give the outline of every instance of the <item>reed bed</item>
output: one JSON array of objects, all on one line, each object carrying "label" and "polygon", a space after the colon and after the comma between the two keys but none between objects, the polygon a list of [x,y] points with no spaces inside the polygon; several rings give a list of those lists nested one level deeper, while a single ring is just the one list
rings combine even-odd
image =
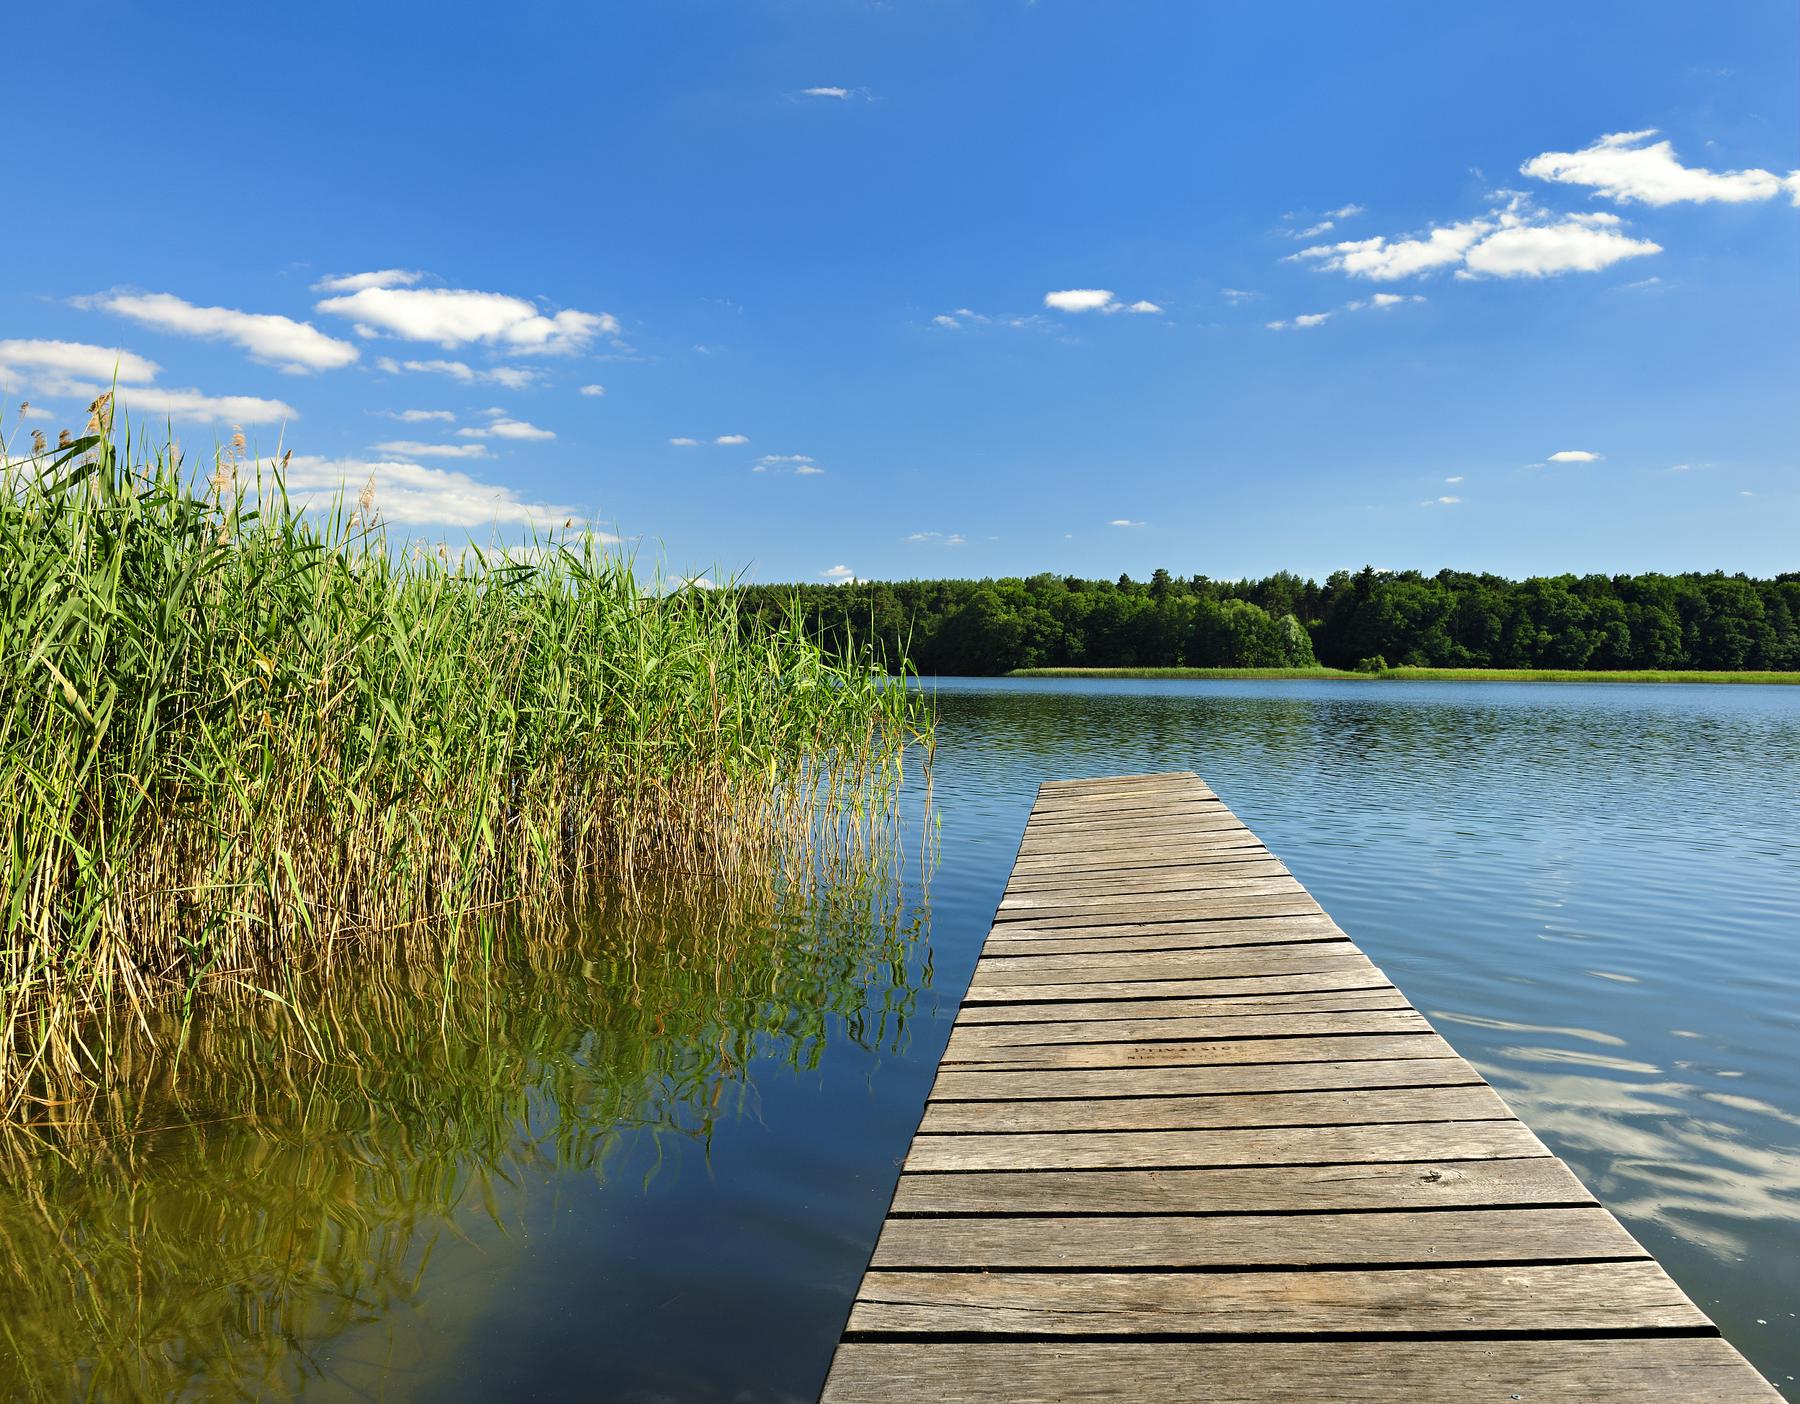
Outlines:
[{"label": "reed bed", "polygon": [[826,657],[795,620],[749,631],[730,592],[641,584],[629,559],[572,525],[507,552],[423,547],[389,538],[376,483],[323,509],[289,499],[277,465],[246,463],[240,434],[202,483],[167,449],[114,430],[103,398],[83,435],[20,460],[0,454],[0,900],[0,1118],[21,1116],[75,1084],[101,1082],[125,1021],[142,1033],[173,1000],[189,1011],[219,986],[250,991],[287,1010],[297,978],[346,977],[370,957],[423,961],[451,976],[483,913],[562,913],[591,884],[660,875],[814,874],[882,839],[909,752],[931,732],[924,703],[856,658]]}]

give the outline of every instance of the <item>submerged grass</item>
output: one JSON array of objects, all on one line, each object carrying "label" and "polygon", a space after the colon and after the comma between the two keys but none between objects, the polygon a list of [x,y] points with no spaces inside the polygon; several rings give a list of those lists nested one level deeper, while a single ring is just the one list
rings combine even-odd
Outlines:
[{"label": "submerged grass", "polygon": [[0,471],[0,979],[0,1116],[19,1116],[70,1087],[102,1081],[124,1020],[143,1030],[172,999],[188,1010],[219,986],[253,991],[306,1028],[295,985],[374,954],[423,960],[450,976],[481,915],[503,908],[561,913],[595,879],[818,872],[820,862],[880,840],[910,743],[930,737],[925,704],[905,687],[886,685],[863,660],[828,660],[796,624],[753,633],[739,626],[734,592],[643,587],[628,560],[581,531],[536,538],[524,553],[406,549],[383,530],[377,484],[321,513],[288,500],[278,471],[243,463],[241,435],[201,486],[170,451],[113,434],[105,398],[83,436]]}]

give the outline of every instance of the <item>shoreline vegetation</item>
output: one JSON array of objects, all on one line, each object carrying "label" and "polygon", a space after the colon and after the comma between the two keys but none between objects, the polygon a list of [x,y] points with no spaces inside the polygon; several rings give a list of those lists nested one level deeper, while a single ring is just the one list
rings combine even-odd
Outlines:
[{"label": "shoreline vegetation", "polygon": [[1535,675],[1655,673],[1800,673],[1800,570],[1765,579],[1713,573],[1551,576],[1515,581],[1487,573],[1364,570],[1315,581],[1290,573],[1234,581],[1156,570],[1149,579],[1091,580],[1045,573],[1022,578],[850,582],[842,585],[754,586],[743,589],[745,615],[777,622],[791,618],[796,607],[828,649],[873,647],[881,661],[929,675],[998,676],[1024,669],[1330,669],[1387,675],[1390,669],[1450,670],[1460,676],[1490,677],[1490,670],[1525,670]]},{"label": "shoreline vegetation", "polygon": [[1800,685],[1800,671],[1622,670],[1391,667],[1373,671],[1320,668],[1040,668],[1016,669],[1004,675],[1011,678],[1184,680],[1407,681],[1664,684],[1668,683]]},{"label": "shoreline vegetation", "polygon": [[100,398],[84,434],[21,459],[0,453],[0,901],[0,1119],[50,1118],[104,1085],[121,1038],[187,1022],[215,996],[260,1000],[301,1043],[309,1037],[305,990],[395,961],[422,963],[449,989],[524,925],[561,923],[597,888],[671,876],[701,887],[801,888],[856,867],[891,843],[908,749],[931,761],[931,703],[914,689],[890,686],[865,649],[822,651],[797,619],[743,621],[737,592],[640,584],[629,559],[574,525],[511,550],[451,549],[389,539],[376,484],[323,510],[288,500],[278,467],[245,462],[239,434],[202,483],[173,449],[112,434],[110,397]]}]

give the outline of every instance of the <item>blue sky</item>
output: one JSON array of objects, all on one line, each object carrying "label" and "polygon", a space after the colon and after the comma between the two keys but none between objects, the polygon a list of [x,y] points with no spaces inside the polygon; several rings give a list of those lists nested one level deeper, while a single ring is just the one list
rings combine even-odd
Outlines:
[{"label": "blue sky", "polygon": [[12,104],[15,216],[0,235],[0,380],[14,453],[31,429],[80,428],[88,388],[120,366],[121,398],[136,419],[168,417],[193,463],[241,424],[257,450],[288,447],[307,491],[374,482],[393,531],[452,541],[580,516],[638,543],[646,563],[768,580],[1170,570],[1221,576],[1362,566],[1547,571],[1800,567],[1800,12],[1791,4],[1303,4],[662,0],[640,5],[25,5],[8,20],[13,67],[49,84],[43,99]]}]

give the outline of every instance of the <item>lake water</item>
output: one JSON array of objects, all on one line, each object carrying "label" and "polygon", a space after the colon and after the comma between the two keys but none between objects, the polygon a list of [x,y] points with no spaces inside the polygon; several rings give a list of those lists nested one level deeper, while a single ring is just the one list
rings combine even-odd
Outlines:
[{"label": "lake water", "polygon": [[1040,779],[1183,768],[1197,770],[1764,1371],[1792,1394],[1800,1353],[1800,688],[1605,685],[943,681],[934,796],[940,858],[926,881],[915,852],[899,887],[858,888],[811,912],[701,894],[585,916],[565,941],[525,953],[478,991],[376,973],[325,1001],[319,1057],[278,1057],[266,1016],[216,1019],[136,1134],[68,1163],[13,1147],[0,1190],[0,1395],[385,1399],[807,1400],[817,1393]]}]

